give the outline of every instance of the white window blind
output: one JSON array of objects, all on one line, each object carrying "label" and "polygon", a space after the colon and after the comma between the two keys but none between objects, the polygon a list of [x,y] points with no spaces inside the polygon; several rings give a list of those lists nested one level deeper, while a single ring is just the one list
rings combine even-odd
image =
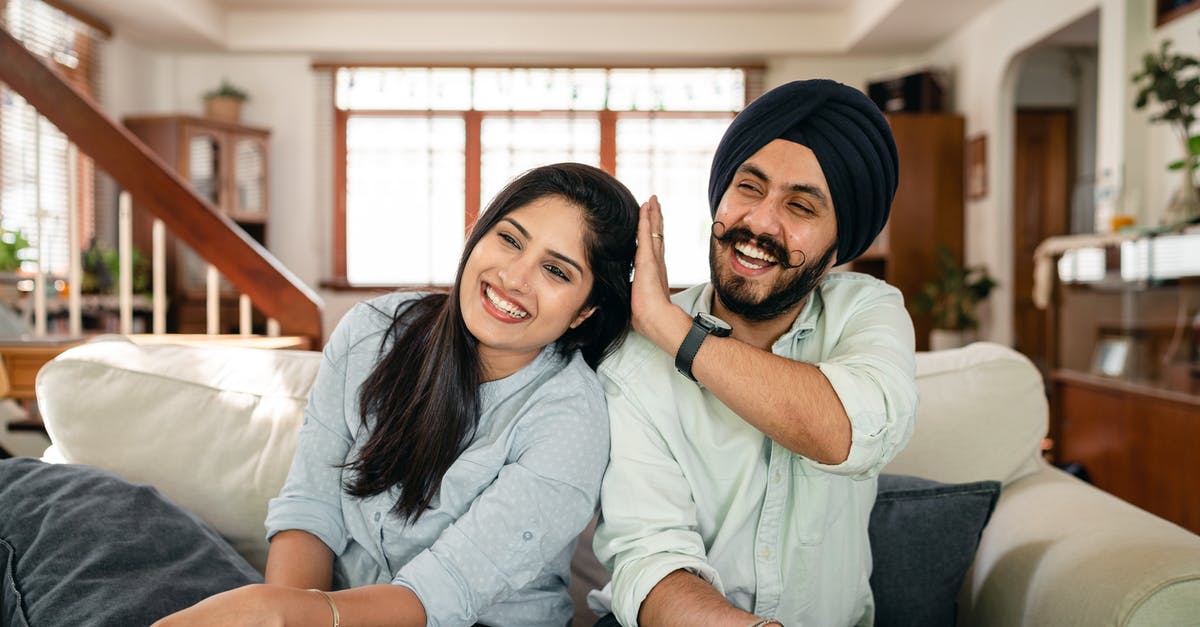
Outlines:
[{"label": "white window blind", "polygon": [[[69,261],[68,216],[71,209],[79,212],[84,241],[94,233],[95,172],[90,159],[68,148],[67,138],[18,94],[0,82],[0,227],[13,232],[19,231],[32,247],[22,253],[22,271],[37,271],[39,262],[47,273],[61,275],[66,273]],[[99,98],[100,61],[103,33],[41,0],[0,0],[0,25],[36,55],[53,63],[73,86],[95,99]]]}]

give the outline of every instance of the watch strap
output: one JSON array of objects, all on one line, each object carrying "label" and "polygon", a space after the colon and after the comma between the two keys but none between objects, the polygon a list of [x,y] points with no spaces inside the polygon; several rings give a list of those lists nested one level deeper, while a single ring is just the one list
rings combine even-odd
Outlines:
[{"label": "watch strap", "polygon": [[700,347],[711,331],[694,320],[692,325],[676,354],[675,361],[675,366],[678,371],[693,381],[697,381],[692,373],[693,361]]}]

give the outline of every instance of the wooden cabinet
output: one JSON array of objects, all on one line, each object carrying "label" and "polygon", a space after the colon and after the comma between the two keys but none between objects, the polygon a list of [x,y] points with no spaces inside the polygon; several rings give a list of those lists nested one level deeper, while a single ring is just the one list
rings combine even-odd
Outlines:
[{"label": "wooden cabinet", "polygon": [[849,265],[850,269],[879,277],[900,289],[914,321],[917,350],[927,350],[932,323],[929,314],[918,314],[912,310],[911,304],[926,282],[934,279],[938,245],[946,246],[959,260],[963,258],[964,204],[964,119],[960,115],[936,113],[894,113],[886,115],[896,141],[899,158],[899,183],[887,225],[867,252]]},{"label": "wooden cabinet", "polygon": [[1060,370],[1053,374],[1055,414],[1058,418],[1057,459],[1063,463],[1076,462],[1082,464],[1097,487],[1196,533],[1200,532],[1200,456],[1195,454],[1195,445],[1200,439],[1200,396],[1068,370]]},{"label": "wooden cabinet", "polygon": [[[128,117],[124,124],[186,180],[196,193],[234,221],[259,243],[267,246],[268,200],[268,151],[269,131],[210,119],[180,115]],[[205,304],[207,263],[185,245],[168,234],[168,291],[170,302],[168,325],[170,332],[195,333],[205,331]],[[237,292],[223,279],[221,285],[221,332],[233,332],[237,322]],[[134,246],[145,255],[150,255],[152,214],[135,205],[134,218]]]}]

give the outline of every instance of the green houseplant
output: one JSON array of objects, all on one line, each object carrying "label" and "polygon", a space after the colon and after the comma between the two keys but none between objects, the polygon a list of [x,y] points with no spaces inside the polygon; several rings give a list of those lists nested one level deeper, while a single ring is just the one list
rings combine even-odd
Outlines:
[{"label": "green houseplant", "polygon": [[[80,287],[83,294],[116,294],[117,284],[119,273],[119,251],[103,245],[94,240],[83,253],[81,262],[83,273]],[[131,252],[132,274],[132,292],[136,294],[149,292],[150,287],[150,274],[148,260],[135,248]]]},{"label": "green houseplant", "polygon": [[968,267],[960,264],[948,248],[939,245],[936,264],[936,276],[923,286],[922,290],[914,299],[914,308],[917,312],[931,314],[934,331],[931,335],[931,349],[936,350],[965,344],[978,326],[977,305],[986,299],[997,284],[982,266]]},{"label": "green houseplant", "polygon": [[31,247],[30,243],[24,236],[20,230],[11,230],[0,228],[0,303],[16,310],[20,299],[20,292],[17,287],[18,280],[22,278],[19,274],[25,251]]},{"label": "green houseplant", "polygon": [[0,272],[15,272],[20,269],[22,260],[22,252],[31,247],[30,242],[25,238],[20,230],[14,230],[0,229]]},{"label": "green houseplant", "polygon": [[1196,120],[1195,108],[1200,102],[1200,60],[1192,56],[1171,51],[1171,40],[1163,40],[1159,51],[1144,54],[1142,70],[1131,78],[1138,89],[1134,105],[1139,111],[1149,106],[1152,100],[1158,103],[1157,112],[1150,117],[1150,121],[1168,123],[1183,147],[1183,158],[1168,165],[1169,170],[1182,170],[1184,179],[1179,191],[1174,195],[1167,210],[1167,221],[1171,223],[1188,222],[1200,215],[1200,197],[1195,186],[1195,173],[1200,152],[1200,136],[1192,135],[1191,128]]}]

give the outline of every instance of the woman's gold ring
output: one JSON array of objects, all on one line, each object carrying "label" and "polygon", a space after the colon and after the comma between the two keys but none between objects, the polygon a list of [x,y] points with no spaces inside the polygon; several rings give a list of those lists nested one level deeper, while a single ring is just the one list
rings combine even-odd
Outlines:
[{"label": "woman's gold ring", "polygon": [[666,241],[664,239],[664,235],[661,233],[651,233],[651,238],[655,238]]}]

